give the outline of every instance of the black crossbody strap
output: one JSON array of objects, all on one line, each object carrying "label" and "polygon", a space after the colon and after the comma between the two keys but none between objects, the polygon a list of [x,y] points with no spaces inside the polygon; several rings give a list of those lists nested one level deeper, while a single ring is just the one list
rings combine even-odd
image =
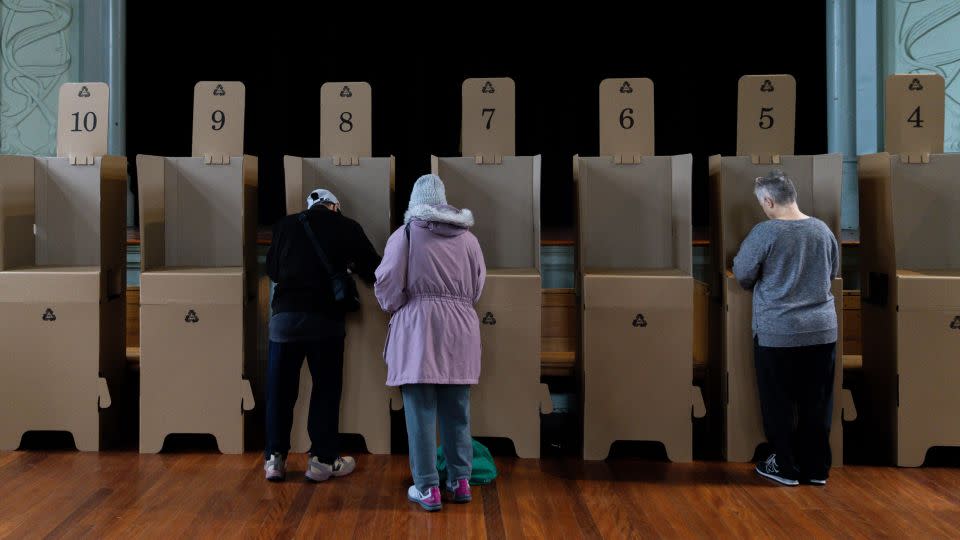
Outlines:
[{"label": "black crossbody strap", "polygon": [[298,215],[298,220],[303,226],[305,232],[313,246],[315,252],[320,259],[330,277],[334,276],[335,271],[327,257],[308,221],[308,216],[306,212],[303,212]]}]

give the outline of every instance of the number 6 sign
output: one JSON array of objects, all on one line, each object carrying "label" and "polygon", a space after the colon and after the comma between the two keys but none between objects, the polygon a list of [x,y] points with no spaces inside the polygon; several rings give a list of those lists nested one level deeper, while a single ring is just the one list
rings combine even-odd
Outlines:
[{"label": "number 6 sign", "polygon": [[654,156],[654,113],[653,82],[648,78],[628,78],[626,79],[606,79],[601,82],[599,93],[600,127],[600,155],[617,157],[630,156],[626,163],[633,163],[633,156]]}]

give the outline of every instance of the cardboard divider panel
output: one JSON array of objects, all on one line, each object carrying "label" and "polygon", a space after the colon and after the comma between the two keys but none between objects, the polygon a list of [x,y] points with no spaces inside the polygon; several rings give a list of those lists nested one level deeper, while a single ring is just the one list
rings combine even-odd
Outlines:
[{"label": "cardboard divider panel", "polygon": [[0,344],[0,394],[7,405],[0,417],[0,450],[17,449],[25,432],[37,430],[69,431],[79,450],[96,451],[117,436],[116,411],[124,404],[114,403],[114,411],[100,411],[111,406],[111,392],[122,395],[124,321],[122,307],[125,278],[125,253],[126,159],[121,157],[91,156],[82,164],[72,165],[67,157],[0,156]]},{"label": "cardboard divider panel", "polygon": [[[390,454],[390,418],[391,402],[398,408],[402,402],[399,390],[385,386],[388,371],[382,355],[390,316],[380,310],[372,288],[357,280],[362,306],[360,312],[348,314],[344,358],[343,391],[341,400],[340,431],[362,435],[370,452],[376,454]],[[288,215],[305,210],[306,195],[320,187],[331,190],[339,198],[343,213],[360,224],[376,249],[382,253],[391,232],[391,197],[394,181],[394,159],[361,157],[356,165],[339,165],[331,157],[307,158],[284,156]],[[290,449],[295,452],[307,452],[310,447],[307,420],[312,383],[308,366],[304,363],[301,369],[299,393],[294,418]]]},{"label": "cardboard divider panel", "polygon": [[[862,284],[863,366],[870,399],[858,408],[885,457],[900,466],[920,466],[929,448],[936,446],[960,446],[960,427],[954,419],[960,408],[960,395],[954,389],[960,357],[960,197],[956,189],[956,171],[960,170],[960,155],[928,153],[922,161],[908,155],[882,153],[860,157],[861,273]],[[919,152],[930,146],[913,146],[910,150]]]},{"label": "cardboard divider panel", "polygon": [[479,164],[475,158],[432,158],[432,171],[444,180],[448,201],[454,206],[471,209],[477,222],[472,231],[479,240],[488,271],[485,289],[476,308],[481,320],[482,362],[480,383],[471,389],[471,425],[474,436],[504,437],[512,439],[519,457],[532,458],[540,456],[540,430],[539,415],[551,412],[552,406],[547,386],[540,383],[541,282],[539,269],[540,233],[540,156],[504,156],[498,164]]},{"label": "cardboard divider panel", "polygon": [[[752,459],[758,445],[765,441],[760,414],[753,355],[752,318],[752,299],[750,291],[743,291],[730,274],[735,256],[743,240],[756,224],[766,219],[754,195],[755,178],[765,175],[775,168],[783,170],[794,182],[798,191],[797,202],[802,211],[825,222],[840,240],[840,199],[842,158],[840,154],[811,156],[781,155],[779,164],[757,164],[748,156],[723,157],[713,156],[710,161],[713,227],[719,232],[714,250],[714,264],[724,295],[723,354],[725,421],[726,430],[724,454],[728,461],[746,462]],[[834,466],[842,464],[842,434],[841,393],[842,371],[838,365],[834,394],[835,411],[831,433],[831,444]],[[842,319],[842,282],[835,280],[833,290],[838,313],[838,325]],[[842,341],[838,341],[836,355],[838,362],[842,357]]]},{"label": "cardboard divider panel", "polygon": [[142,249],[141,270],[140,452],[158,453],[169,433],[208,433],[215,436],[222,453],[242,453],[244,446],[244,411],[254,407],[249,381],[243,378],[257,331],[247,320],[257,304],[250,288],[256,284],[255,249],[256,207],[250,203],[255,197],[257,182],[256,158],[249,156],[231,157],[222,164],[207,164],[203,157],[160,157],[140,155],[138,161]]},{"label": "cardboard divider panel", "polygon": [[672,156],[643,156],[633,163],[616,163],[612,157],[574,157],[574,165],[579,207],[580,257],[584,311],[582,320],[583,346],[584,458],[590,460],[606,459],[612,443],[621,439],[663,442],[670,460],[684,462],[692,460],[692,395],[693,365],[693,293],[690,206],[692,155]]}]

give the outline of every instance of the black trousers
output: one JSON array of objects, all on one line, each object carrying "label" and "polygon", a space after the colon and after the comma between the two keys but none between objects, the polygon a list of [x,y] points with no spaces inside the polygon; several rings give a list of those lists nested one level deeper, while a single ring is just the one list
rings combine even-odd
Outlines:
[{"label": "black trousers", "polygon": [[310,455],[318,458],[322,463],[331,464],[339,455],[338,445],[340,404],[342,389],[344,346],[344,336],[313,341],[283,342],[270,341],[267,375],[267,389],[266,425],[267,437],[265,453],[267,457],[276,452],[286,456],[290,448],[290,439],[295,405],[298,397],[300,370],[306,356],[313,383],[310,398],[308,420],[308,432],[311,442]]},{"label": "black trousers", "polygon": [[761,347],[755,337],[755,361],[759,394],[765,434],[783,474],[803,480],[816,479],[827,479],[832,461],[829,439],[832,422],[836,343],[820,345],[782,348]]}]

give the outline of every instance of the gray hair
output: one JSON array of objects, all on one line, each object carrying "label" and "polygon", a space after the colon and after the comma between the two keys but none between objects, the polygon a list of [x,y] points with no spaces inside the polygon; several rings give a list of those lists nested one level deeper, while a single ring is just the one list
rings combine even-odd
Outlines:
[{"label": "gray hair", "polygon": [[765,176],[756,178],[754,191],[758,200],[762,202],[765,197],[771,199],[776,204],[781,206],[790,204],[796,202],[797,192],[796,186],[790,178],[781,170],[775,169]]}]

